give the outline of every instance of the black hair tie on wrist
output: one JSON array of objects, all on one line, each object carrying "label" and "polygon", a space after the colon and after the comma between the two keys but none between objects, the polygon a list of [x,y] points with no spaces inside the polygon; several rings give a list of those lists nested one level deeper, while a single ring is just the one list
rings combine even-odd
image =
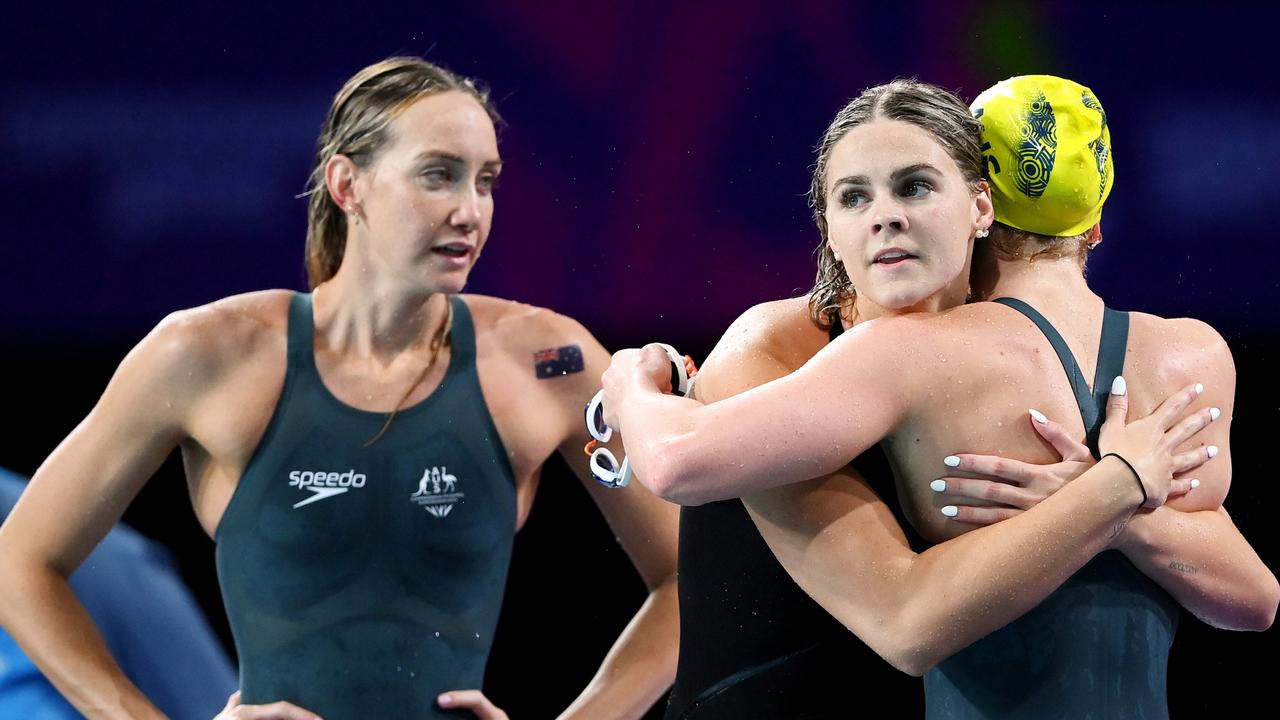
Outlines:
[{"label": "black hair tie on wrist", "polygon": [[1141,477],[1132,464],[1119,454],[1114,453],[1106,453],[1100,460],[1110,457],[1114,457],[1123,462],[1126,466],[1133,474],[1138,483],[1143,495],[1143,499],[1140,507],[1145,506],[1148,499],[1146,489]]}]

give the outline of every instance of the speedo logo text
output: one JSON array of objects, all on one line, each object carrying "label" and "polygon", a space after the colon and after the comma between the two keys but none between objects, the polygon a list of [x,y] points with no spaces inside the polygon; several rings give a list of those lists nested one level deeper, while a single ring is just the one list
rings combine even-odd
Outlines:
[{"label": "speedo logo text", "polygon": [[331,497],[348,492],[351,488],[363,488],[368,480],[366,475],[352,469],[344,472],[313,471],[307,470],[294,470],[289,473],[289,486],[307,490],[314,494],[293,505],[294,509]]}]

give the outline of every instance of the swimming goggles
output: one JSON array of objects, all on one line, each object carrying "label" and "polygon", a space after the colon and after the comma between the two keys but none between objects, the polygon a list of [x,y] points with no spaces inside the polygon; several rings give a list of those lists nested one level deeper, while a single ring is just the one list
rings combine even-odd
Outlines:
[{"label": "swimming goggles", "polygon": [[[622,488],[628,485],[632,476],[629,460],[624,458],[621,464],[610,450],[601,445],[611,440],[614,430],[605,423],[603,405],[604,391],[600,390],[585,407],[585,422],[592,439],[583,449],[589,457],[591,473],[600,484],[610,488]],[[670,345],[662,344],[671,361],[671,384],[674,395],[687,396],[697,369],[690,356],[682,356]]]}]

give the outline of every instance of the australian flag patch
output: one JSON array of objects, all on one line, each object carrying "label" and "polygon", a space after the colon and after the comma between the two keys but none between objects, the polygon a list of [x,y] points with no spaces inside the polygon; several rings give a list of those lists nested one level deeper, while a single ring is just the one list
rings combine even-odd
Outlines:
[{"label": "australian flag patch", "polygon": [[577,344],[563,347],[538,351],[534,355],[536,378],[545,379],[581,372],[584,368],[584,362],[581,349]]}]

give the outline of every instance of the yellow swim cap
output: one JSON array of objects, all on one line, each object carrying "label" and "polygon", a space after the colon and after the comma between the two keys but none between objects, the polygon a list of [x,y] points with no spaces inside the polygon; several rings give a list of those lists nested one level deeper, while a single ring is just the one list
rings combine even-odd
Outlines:
[{"label": "yellow swim cap", "polygon": [[1008,78],[980,94],[970,107],[983,126],[983,151],[994,203],[996,220],[1024,231],[1051,236],[1070,236],[1082,234],[1098,222],[1113,183],[1113,166],[1110,135],[1104,110],[1090,89],[1069,80],[1045,75]]}]

